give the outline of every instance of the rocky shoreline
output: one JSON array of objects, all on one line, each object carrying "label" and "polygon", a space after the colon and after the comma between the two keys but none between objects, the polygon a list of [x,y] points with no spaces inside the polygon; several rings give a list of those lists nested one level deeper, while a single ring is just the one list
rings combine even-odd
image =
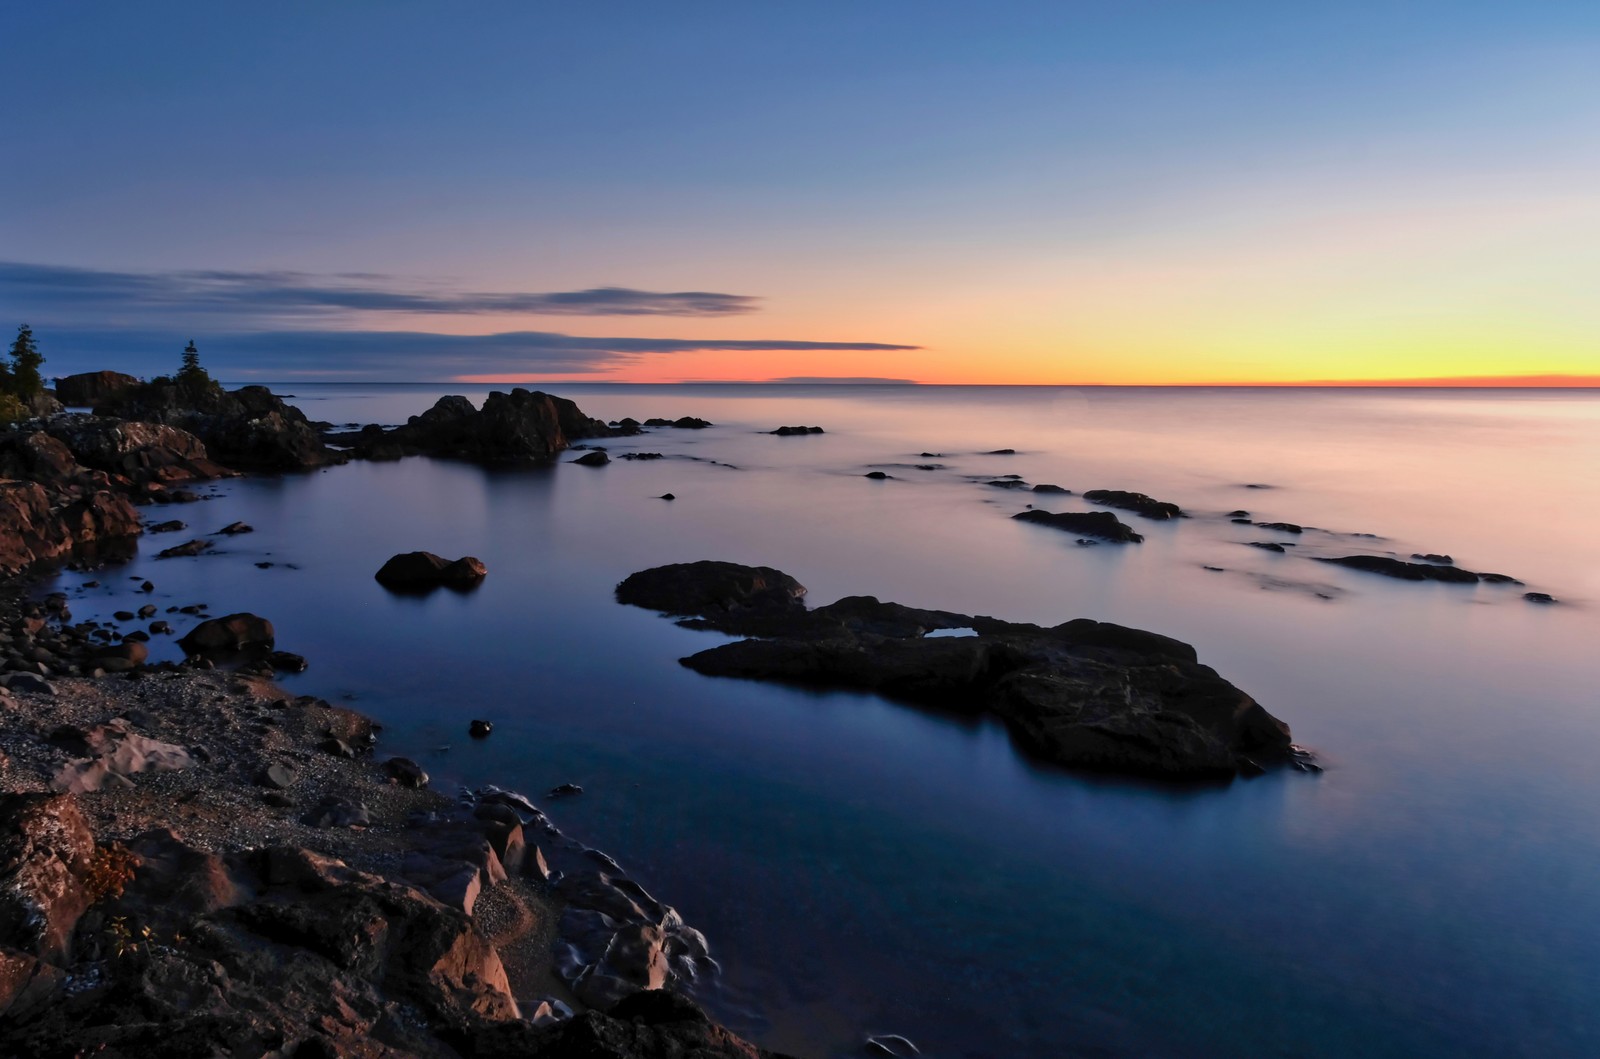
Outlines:
[{"label": "rocky shoreline", "polygon": [[[304,669],[305,659],[276,650],[269,621],[241,613],[214,619],[198,604],[161,616],[148,603],[126,617],[149,628],[73,621],[65,595],[30,599],[31,575],[56,562],[91,568],[129,556],[142,527],[138,506],[201,500],[188,486],[247,470],[286,471],[343,462],[302,414],[259,387],[210,396],[196,408],[170,388],[111,379],[87,387],[110,415],[55,415],[0,434],[0,813],[0,1053],[39,1056],[524,1056],[774,1056],[715,1024],[680,990],[718,971],[704,938],[603,854],[562,833],[527,797],[490,787],[446,798],[415,763],[378,754],[379,725],[358,713],[273,685],[273,669]],[[519,392],[510,403],[523,425],[496,419],[484,436],[558,451],[569,446],[547,396]],[[148,665],[144,642],[183,619],[188,663]],[[427,450],[492,461],[486,450],[442,450]]]}]

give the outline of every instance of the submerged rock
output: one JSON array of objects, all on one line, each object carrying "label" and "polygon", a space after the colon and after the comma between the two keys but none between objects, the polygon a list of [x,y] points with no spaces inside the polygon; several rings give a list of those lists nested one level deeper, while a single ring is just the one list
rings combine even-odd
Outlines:
[{"label": "submerged rock", "polygon": [[1017,520],[1040,524],[1071,533],[1096,537],[1120,543],[1138,543],[1143,541],[1143,536],[1108,512],[1067,512],[1053,513],[1040,510],[1027,510],[1011,517]]},{"label": "submerged rock", "polygon": [[[1025,749],[1055,763],[1075,768],[1185,778],[1250,774],[1270,765],[1295,762],[1288,727],[1210,668],[1199,664],[1192,646],[1155,633],[1080,618],[1051,628],[946,612],[919,610],[866,597],[849,597],[827,607],[807,611],[797,600],[768,611],[697,610],[691,598],[656,594],[648,606],[674,614],[699,613],[702,621],[687,624],[764,637],[722,645],[682,659],[682,664],[703,674],[867,690],[936,708],[1000,717]],[[928,630],[969,628],[977,635],[926,637]],[[780,576],[792,585],[795,580],[768,568],[736,568]]]},{"label": "submerged rock", "polygon": [[778,436],[791,436],[817,434],[821,434],[825,432],[821,426],[808,426],[798,425],[796,426],[781,426],[766,433]]},{"label": "submerged rock", "polygon": [[1435,562],[1413,563],[1391,557],[1370,555],[1351,555],[1351,556],[1319,558],[1319,561],[1398,579],[1413,581],[1435,581],[1451,583],[1475,583],[1480,582],[1522,584],[1508,575],[1474,572],[1451,565]]},{"label": "submerged rock", "polygon": [[1082,494],[1085,500],[1106,506],[1132,511],[1144,517],[1156,520],[1168,520],[1182,517],[1183,513],[1177,504],[1162,502],[1141,493],[1118,490],[1095,489]]}]

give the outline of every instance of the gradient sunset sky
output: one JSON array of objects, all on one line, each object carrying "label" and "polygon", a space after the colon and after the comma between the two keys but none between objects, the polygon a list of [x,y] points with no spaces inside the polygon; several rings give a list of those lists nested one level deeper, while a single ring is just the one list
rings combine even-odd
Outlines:
[{"label": "gradient sunset sky", "polygon": [[190,337],[223,379],[743,380],[874,377],[937,383],[1247,383],[1513,376],[1600,383],[1600,3],[1196,3],[687,3],[13,3],[1,11],[0,324],[31,323],[53,374],[110,367],[145,374],[170,370]]}]

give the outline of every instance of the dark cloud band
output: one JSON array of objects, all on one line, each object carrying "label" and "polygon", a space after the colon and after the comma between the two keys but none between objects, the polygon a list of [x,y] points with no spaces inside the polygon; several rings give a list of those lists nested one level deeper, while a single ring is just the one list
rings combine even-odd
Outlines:
[{"label": "dark cloud band", "polygon": [[120,272],[0,261],[0,302],[41,320],[59,310],[121,318],[161,316],[172,322],[195,318],[231,317],[242,323],[301,319],[353,312],[385,312],[450,315],[495,313],[540,315],[721,317],[755,312],[760,299],[748,296],[704,291],[658,292],[611,286],[559,292],[463,292],[420,289],[389,275],[360,273],[327,276],[285,271],[184,271],[157,273]]}]

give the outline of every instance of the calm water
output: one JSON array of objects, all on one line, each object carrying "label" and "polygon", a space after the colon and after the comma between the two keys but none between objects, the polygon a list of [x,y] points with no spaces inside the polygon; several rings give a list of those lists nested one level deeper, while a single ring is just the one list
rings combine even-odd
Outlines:
[{"label": "calm water", "polygon": [[[858,1055],[866,1033],[902,1032],[931,1056],[1572,1056],[1600,1054],[1600,537],[1600,393],[552,386],[601,418],[700,415],[715,429],[657,432],[609,446],[720,460],[738,469],[685,459],[498,472],[422,459],[220,484],[211,502],[171,511],[204,533],[241,518],[258,529],[200,560],[152,561],[153,551],[180,538],[151,538],[127,574],[152,577],[163,605],[200,601],[265,614],[313,667],[289,685],[353,703],[387,723],[386,750],[417,755],[443,784],[494,782],[532,792],[576,781],[587,793],[552,806],[558,823],[608,851],[707,934],[726,974],[706,1003],[761,1043],[813,1056]],[[637,568],[702,557],[774,565],[802,579],[816,604],[851,593],[1049,624],[1084,615],[1174,634],[1288,723],[1329,769],[1190,790],[1076,776],[1019,761],[1004,732],[850,694],[823,694],[693,675],[675,660],[720,640],[611,601],[613,584]],[[1180,503],[1198,517],[1169,525],[1130,520],[1148,536],[1143,546],[1077,548],[1068,535],[1007,520],[1035,497],[988,487],[970,477],[1010,473],[1075,489],[1127,487]],[[1401,583],[1308,561],[1308,553],[1447,551],[1468,568],[1510,573],[1565,602],[1538,608],[1509,587]],[[418,549],[483,558],[491,574],[475,594],[394,598],[371,579],[390,553]],[[439,388],[286,386],[313,419],[394,423],[430,405]],[[1241,542],[1285,538],[1219,517],[1232,508],[1313,527],[1283,556]],[[73,604],[80,617],[118,609],[103,588]],[[823,436],[776,438],[756,432],[795,423],[824,425]],[[470,717],[496,722],[492,739],[465,738]],[[923,450],[945,454],[939,472],[910,469]],[[1052,511],[1083,507],[1075,498],[1044,498]],[[878,465],[898,480],[863,480]]]}]

